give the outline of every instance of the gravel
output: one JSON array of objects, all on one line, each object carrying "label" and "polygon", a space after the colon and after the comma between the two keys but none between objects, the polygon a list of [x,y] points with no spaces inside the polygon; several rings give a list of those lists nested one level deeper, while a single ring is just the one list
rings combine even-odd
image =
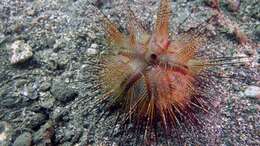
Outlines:
[{"label": "gravel", "polygon": [[13,144],[13,146],[31,146],[32,142],[32,137],[31,133],[27,132],[26,132],[22,134],[17,137]]}]

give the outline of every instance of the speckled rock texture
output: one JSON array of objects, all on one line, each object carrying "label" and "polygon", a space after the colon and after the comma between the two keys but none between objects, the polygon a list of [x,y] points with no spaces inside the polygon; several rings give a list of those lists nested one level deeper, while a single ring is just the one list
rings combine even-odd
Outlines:
[{"label": "speckled rock texture", "polygon": [[[92,3],[110,19],[125,28],[127,20],[125,0],[0,0],[0,7],[0,122],[0,145],[8,146],[15,145],[20,141],[25,145],[70,145],[74,146],[97,145],[143,145],[132,137],[131,130],[123,131],[115,126],[116,115],[112,113],[108,117],[102,116],[104,108],[100,106],[95,106],[95,102],[100,95],[97,86],[96,78],[98,71],[97,63],[100,54],[109,49],[105,43],[102,28],[95,9],[89,4]],[[207,25],[207,29],[212,35],[205,46],[201,48],[206,55],[229,56],[246,56],[246,60],[243,64],[227,65],[216,68],[225,76],[217,78],[217,84],[212,87],[212,91],[222,91],[218,94],[213,94],[215,109],[209,115],[201,115],[204,123],[203,128],[196,128],[192,129],[178,128],[168,141],[169,145],[197,145],[246,146],[253,146],[260,145],[260,114],[259,95],[248,88],[260,89],[260,70],[259,61],[260,55],[259,46],[260,5],[259,0],[238,0],[240,5],[220,0],[220,8],[227,21],[218,25],[212,24]],[[171,4],[173,11],[170,21],[171,32],[182,32],[190,28],[195,27],[209,19],[216,12],[203,0],[172,0]],[[131,7],[137,18],[143,21],[143,25],[149,29],[153,25],[159,4],[159,0],[129,0],[127,4]],[[233,32],[228,27],[230,22],[236,25],[249,39],[246,44],[241,45]],[[27,49],[17,53],[25,53],[26,57],[11,61],[14,54],[11,46],[18,41]],[[164,138],[159,138],[157,145],[163,145],[167,143]],[[114,135],[110,136],[113,128]]]}]

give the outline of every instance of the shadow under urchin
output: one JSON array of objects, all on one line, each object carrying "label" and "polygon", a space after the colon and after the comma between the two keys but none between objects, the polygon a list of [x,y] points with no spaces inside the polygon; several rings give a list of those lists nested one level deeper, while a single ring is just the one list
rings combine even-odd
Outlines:
[{"label": "shadow under urchin", "polygon": [[107,137],[113,137],[121,145],[128,145],[127,141],[135,141],[135,145],[146,145],[168,144],[172,137],[178,138],[176,140],[179,144],[185,144],[186,138],[181,136],[183,132],[188,133],[193,133],[189,136],[195,136],[193,131],[199,131],[209,122],[208,118],[216,113],[215,105],[211,104],[223,93],[218,92],[218,79],[219,75],[218,71],[214,71],[215,67],[225,64],[231,63],[240,57],[213,57],[203,56],[199,49],[205,45],[207,35],[206,31],[201,32],[201,29],[192,29],[182,34],[175,36],[171,39],[169,35],[169,22],[171,11],[169,0],[161,0],[153,32],[147,32],[136,18],[132,11],[128,7],[128,17],[127,34],[120,32],[117,26],[106,17],[102,12],[98,11],[101,16],[102,25],[106,34],[106,38],[109,45],[108,51],[100,56],[98,65],[100,69],[97,79],[103,96],[96,100],[95,107],[99,107],[102,111],[96,123],[102,122],[107,118],[113,116],[113,123],[110,123],[112,127],[108,133]]}]

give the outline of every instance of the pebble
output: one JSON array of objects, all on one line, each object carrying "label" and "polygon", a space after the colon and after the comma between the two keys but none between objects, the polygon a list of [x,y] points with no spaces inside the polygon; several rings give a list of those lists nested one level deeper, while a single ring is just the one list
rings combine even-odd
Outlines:
[{"label": "pebble", "polygon": [[0,122],[0,146],[8,145],[10,136],[11,136],[11,127],[8,123],[3,121],[4,122]]},{"label": "pebble", "polygon": [[87,33],[88,37],[90,37],[92,39],[96,39],[96,37],[95,33],[91,32],[89,32]]},{"label": "pebble", "polygon": [[94,43],[94,44],[91,45],[91,48],[95,49],[99,46],[98,45]]},{"label": "pebble", "polygon": [[65,83],[60,81],[59,83],[58,81],[56,82],[52,85],[51,92],[54,97],[59,101],[64,102],[64,103],[67,102],[74,100],[78,95],[78,92],[73,89],[69,87],[67,87]]},{"label": "pebble", "polygon": [[[62,146],[73,146],[73,144],[70,142],[66,142],[62,144],[60,145]],[[74,145],[74,146],[75,146],[76,145]]]},{"label": "pebble", "polygon": [[260,24],[258,24],[255,29],[255,33],[258,38],[260,38]]},{"label": "pebble", "polygon": [[55,102],[55,98],[51,97],[53,96],[48,96],[48,95],[47,93],[47,97],[44,98],[43,101],[40,102],[40,106],[46,109],[52,109],[54,105]]},{"label": "pebble", "polygon": [[22,99],[20,96],[10,95],[11,96],[8,95],[4,97],[7,97],[5,98],[0,100],[0,106],[11,108],[16,106]]},{"label": "pebble", "polygon": [[31,146],[32,141],[32,137],[31,133],[27,132],[24,133],[17,137],[15,141],[14,142],[13,146]]},{"label": "pebble", "polygon": [[33,141],[35,145],[52,145],[52,138],[54,134],[54,130],[53,123],[52,121],[49,121],[42,126],[41,127],[38,131],[33,134]]},{"label": "pebble", "polygon": [[253,18],[258,19],[259,21],[260,17],[260,13],[257,9],[253,9],[251,13],[253,14],[251,14]]},{"label": "pebble", "polygon": [[28,98],[29,99],[34,100],[38,98],[38,96],[36,90],[37,87],[36,84],[29,84],[25,86],[24,87],[21,91],[20,94],[23,96]]},{"label": "pebble", "polygon": [[[5,35],[0,33],[0,45],[5,39]],[[2,30],[1,27],[1,23],[0,26],[0,30]]]},{"label": "pebble", "polygon": [[260,54],[260,48],[257,48],[257,53]]},{"label": "pebble", "polygon": [[93,48],[88,48],[87,51],[88,56],[89,55],[93,55],[97,54],[97,50]]},{"label": "pebble", "polygon": [[68,116],[69,113],[68,110],[61,108],[57,107],[59,108],[57,108],[52,112],[51,119],[56,122],[63,121],[64,121],[63,118],[67,116]]},{"label": "pebble", "polygon": [[33,55],[32,48],[22,40],[18,40],[14,42],[11,46],[12,51],[12,55],[10,59],[11,64],[17,64],[22,63],[26,61],[32,57]]},{"label": "pebble", "polygon": [[51,83],[46,81],[44,82],[42,82],[39,88],[40,91],[44,92],[48,91],[51,87]]},{"label": "pebble", "polygon": [[98,45],[94,43],[92,44],[91,44],[90,48],[87,49],[87,54],[89,55],[93,55],[97,54],[97,51]]},{"label": "pebble", "polygon": [[23,120],[25,120],[25,127],[27,127],[33,129],[40,127],[41,125],[45,123],[46,119],[46,116],[44,114],[40,113],[33,112],[29,112],[28,114],[27,112],[27,117]]},{"label": "pebble", "polygon": [[245,91],[244,93],[246,95],[244,96],[256,98],[260,98],[260,87],[254,86],[248,86]]},{"label": "pebble", "polygon": [[53,47],[54,50],[52,51],[56,52],[65,47],[66,47],[66,44],[65,44],[63,39],[60,39],[56,40],[53,46]]},{"label": "pebble", "polygon": [[232,12],[235,12],[239,10],[240,6],[240,0],[227,0],[228,6],[228,10]]},{"label": "pebble", "polygon": [[36,13],[35,9],[31,7],[27,8],[25,11],[26,15],[30,16],[34,16]]}]

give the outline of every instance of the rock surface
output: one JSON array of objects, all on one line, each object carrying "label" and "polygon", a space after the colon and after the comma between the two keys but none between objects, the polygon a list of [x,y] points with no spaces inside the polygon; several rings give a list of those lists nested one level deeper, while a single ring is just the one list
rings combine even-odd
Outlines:
[{"label": "rock surface", "polygon": [[78,95],[77,91],[76,91],[73,89],[69,87],[68,88],[64,82],[55,82],[52,87],[51,90],[51,92],[55,98],[59,101],[67,103],[65,102],[69,102],[75,99]]},{"label": "rock surface", "polygon": [[260,98],[260,87],[254,86],[248,86],[245,91],[245,93],[244,91],[245,96],[249,97]]},{"label": "rock surface", "polygon": [[30,46],[23,41],[22,40],[18,40],[14,42],[11,46],[12,51],[12,55],[10,59],[11,64],[15,64],[22,63],[26,61],[32,57],[33,55],[32,49],[31,46]]},{"label": "rock surface", "polygon": [[6,122],[2,122],[4,121],[0,122],[0,145],[3,146],[8,145],[10,141],[11,135],[12,134],[11,131],[11,126]]},{"label": "rock surface", "polygon": [[33,137],[33,141],[35,145],[51,145],[52,143],[52,138],[54,133],[54,129],[52,121],[49,121],[41,127],[38,131],[34,133]]},{"label": "rock surface", "polygon": [[32,137],[31,133],[27,132],[26,132],[22,134],[17,137],[13,144],[13,146],[31,146],[32,142]]}]

